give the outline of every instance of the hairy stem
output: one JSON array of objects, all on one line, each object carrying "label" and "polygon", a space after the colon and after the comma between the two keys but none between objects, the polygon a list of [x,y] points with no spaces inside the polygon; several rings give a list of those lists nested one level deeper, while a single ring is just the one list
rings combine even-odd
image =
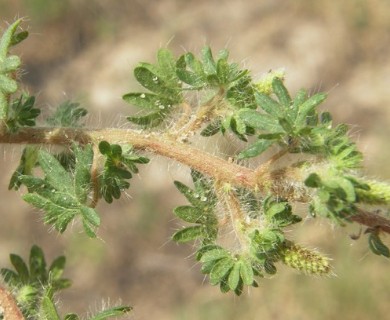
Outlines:
[{"label": "hairy stem", "polygon": [[382,231],[386,233],[390,234],[390,221],[384,217],[376,213],[371,212],[360,209],[358,209],[358,213],[350,216],[349,219],[359,224],[367,226],[371,228],[378,228]]},{"label": "hairy stem", "polygon": [[[276,192],[279,197],[292,198],[291,191],[277,186],[294,174],[288,171],[279,170],[272,172],[268,162],[254,170],[219,158],[190,145],[165,138],[153,133],[141,133],[135,130],[110,128],[106,129],[53,128],[47,127],[30,127],[21,129],[16,133],[0,132],[0,143],[25,144],[69,145],[75,141],[82,144],[92,143],[96,146],[101,141],[105,140],[112,144],[131,144],[135,149],[143,150],[167,157],[190,167],[216,180],[253,190]],[[349,218],[355,222],[368,226],[381,226],[382,231],[390,234],[390,221],[376,214],[360,211]],[[298,198],[291,200],[302,201]]]},{"label": "hairy stem", "polygon": [[4,288],[0,286],[0,319],[9,320],[23,320],[25,319],[20,311],[14,298],[10,292],[9,292]]}]

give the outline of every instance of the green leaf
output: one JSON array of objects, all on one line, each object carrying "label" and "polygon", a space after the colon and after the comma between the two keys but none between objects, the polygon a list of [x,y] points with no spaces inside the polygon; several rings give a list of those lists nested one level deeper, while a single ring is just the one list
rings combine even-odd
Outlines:
[{"label": "green leaf", "polygon": [[172,97],[175,102],[177,102],[180,100],[179,96],[179,92],[176,83],[176,88],[169,87],[164,79],[161,75],[160,70],[152,65],[147,63],[143,63],[134,69],[134,75],[138,82],[147,89],[163,97]]},{"label": "green leaf", "polygon": [[246,109],[239,112],[239,117],[243,120],[245,124],[254,128],[267,131],[273,133],[280,132],[284,131],[283,130],[279,123],[277,119],[270,115],[264,114],[262,114],[255,110],[250,109]]},{"label": "green leaf", "polygon": [[14,101],[13,102],[10,107],[7,121],[7,125],[9,129],[9,131],[13,133],[17,131],[20,127],[31,126],[35,126],[35,119],[40,115],[40,109],[34,108],[35,98],[34,96],[21,95],[20,98]]},{"label": "green leaf", "polygon": [[322,184],[321,178],[320,178],[318,174],[315,173],[311,173],[305,180],[304,182],[307,187],[314,188],[319,188]]},{"label": "green leaf", "polygon": [[28,146],[23,149],[23,151],[19,165],[13,174],[10,180],[10,182],[8,188],[9,190],[13,189],[18,190],[20,187],[22,183],[20,179],[21,175],[30,175],[38,160],[38,152],[39,148],[34,146]]},{"label": "green leaf", "polygon": [[27,266],[21,257],[17,255],[13,254],[11,254],[10,257],[11,262],[17,272],[21,282],[26,284],[29,278],[29,274]]},{"label": "green leaf", "polygon": [[35,245],[33,245],[30,251],[29,263],[30,273],[30,279],[34,281],[39,281],[37,282],[45,283],[47,280],[46,265],[44,254],[41,248]]},{"label": "green leaf", "polygon": [[93,229],[99,226],[100,224],[100,218],[99,216],[93,208],[85,207],[80,207],[80,212],[82,216],[84,229],[87,235],[92,238],[96,237],[95,231]]},{"label": "green leaf", "polygon": [[198,207],[202,207],[202,203],[200,198],[200,194],[195,192],[190,188],[182,183],[178,181],[174,181],[174,183],[176,187],[186,198],[193,206]]},{"label": "green leaf", "polygon": [[61,277],[65,268],[66,260],[65,256],[59,256],[54,260],[50,266],[49,270],[50,278],[53,280],[59,280]]},{"label": "green leaf", "polygon": [[181,207],[176,207],[174,210],[174,214],[184,221],[191,223],[198,223],[202,217],[204,213],[200,209],[190,206],[179,206]]},{"label": "green leaf", "polygon": [[92,145],[88,144],[83,149],[75,145],[73,147],[76,160],[74,172],[74,185],[75,195],[77,199],[80,203],[85,204],[89,193],[91,188],[91,169],[94,155],[93,154]]},{"label": "green leaf", "polygon": [[324,93],[319,93],[314,95],[308,99],[302,104],[299,107],[297,116],[295,120],[295,124],[297,128],[306,126],[306,120],[309,114],[320,104],[326,99],[327,95]]},{"label": "green leaf", "polygon": [[2,268],[0,271],[0,273],[3,278],[4,282],[11,286],[15,286],[20,284],[20,278],[18,274],[13,271],[6,268]]},{"label": "green leaf", "polygon": [[208,75],[212,75],[217,74],[217,67],[214,59],[212,53],[211,49],[208,45],[201,50],[202,59],[204,70],[204,72]]},{"label": "green leaf", "polygon": [[129,188],[130,184],[127,180],[133,177],[130,171],[134,172],[138,172],[136,165],[137,163],[145,164],[149,162],[149,159],[145,157],[141,157],[134,153],[132,147],[128,145],[121,146],[116,144],[110,144],[106,141],[101,141],[99,144],[99,150],[106,158],[103,172],[99,179],[100,192],[100,196],[104,198],[106,202],[111,203],[115,199],[119,199],[123,190]]},{"label": "green leaf", "polygon": [[388,247],[384,244],[377,233],[373,232],[371,232],[368,238],[369,246],[372,252],[377,255],[381,255],[385,257],[390,258],[390,251]]},{"label": "green leaf", "polygon": [[228,258],[223,258],[219,260],[215,264],[212,269],[210,273],[210,282],[213,286],[221,282],[232,268],[234,264],[233,259],[232,261],[231,257],[226,257]]},{"label": "green leaf", "polygon": [[127,117],[127,120],[141,126],[148,127],[154,127],[160,124],[164,120],[165,114],[159,111],[157,112],[153,112],[148,114],[144,116],[131,116]]},{"label": "green leaf", "polygon": [[172,237],[172,239],[176,242],[182,243],[191,241],[206,236],[205,231],[203,226],[198,225],[196,226],[187,227],[183,229],[182,229],[175,233]]},{"label": "green leaf", "polygon": [[41,303],[42,317],[41,319],[44,320],[61,320],[53,302],[46,294],[42,299]]},{"label": "green leaf", "polygon": [[219,120],[217,120],[207,125],[207,127],[202,130],[200,134],[202,136],[207,137],[212,136],[221,131],[221,121]]},{"label": "green leaf", "polygon": [[133,310],[133,308],[129,306],[119,306],[111,308],[102,311],[88,319],[91,320],[104,320],[113,317],[120,317],[127,314]]},{"label": "green leaf", "polygon": [[10,45],[13,46],[14,46],[25,40],[28,37],[29,33],[29,32],[25,30],[18,33],[14,33],[12,37]]},{"label": "green leaf", "polygon": [[224,249],[222,248],[214,248],[216,249],[209,250],[203,253],[203,254],[200,260],[202,263],[206,263],[206,262],[218,260],[223,258],[227,258],[231,257],[230,253]]},{"label": "green leaf", "polygon": [[5,59],[7,55],[9,49],[12,44],[12,41],[18,27],[22,21],[22,19],[18,19],[12,24],[8,27],[8,28],[3,34],[0,40],[0,63],[2,63]]},{"label": "green leaf", "polygon": [[234,291],[238,288],[240,281],[240,270],[241,266],[240,263],[236,262],[233,267],[230,273],[229,272],[228,282],[229,288],[233,291]]},{"label": "green leaf", "polygon": [[216,249],[223,250],[224,250],[223,248],[217,245],[213,244],[208,244],[201,247],[201,248],[197,250],[196,255],[196,260],[199,261],[205,252]]},{"label": "green leaf", "polygon": [[280,104],[267,95],[262,93],[256,92],[255,93],[255,98],[257,103],[263,110],[276,119],[282,117],[284,112],[283,111]]},{"label": "green leaf", "polygon": [[158,64],[161,74],[165,75],[166,82],[170,82],[170,85],[177,86],[176,69],[176,64],[175,59],[171,51],[165,48],[162,48],[158,50],[157,56]]},{"label": "green leaf", "polygon": [[46,119],[46,121],[49,125],[57,127],[78,127],[82,126],[81,120],[86,116],[88,112],[85,108],[80,107],[80,104],[69,101],[66,101],[59,105],[52,116]]},{"label": "green leaf", "polygon": [[171,108],[175,101],[168,98],[162,97],[158,95],[150,93],[129,93],[125,95],[124,94],[123,98],[127,103],[132,104],[140,108],[160,111]]},{"label": "green leaf", "polygon": [[40,150],[38,157],[39,164],[45,174],[45,177],[49,183],[51,185],[58,190],[67,193],[72,193],[73,185],[71,178],[69,174],[55,157],[46,151]]},{"label": "green leaf", "polygon": [[292,103],[291,97],[290,96],[288,92],[281,79],[277,77],[275,77],[272,82],[272,86],[274,94],[276,95],[281,105],[282,105],[286,108],[286,112],[288,112],[288,109]]},{"label": "green leaf", "polygon": [[258,140],[252,144],[250,144],[248,148],[240,152],[238,156],[238,159],[244,159],[258,156],[259,155],[265,151],[271,146],[275,143],[275,141],[269,140]]},{"label": "green leaf", "polygon": [[254,280],[254,275],[251,263],[248,259],[242,259],[239,261],[240,267],[240,276],[244,284],[249,286],[253,284]]},{"label": "green leaf", "polygon": [[185,83],[190,85],[192,88],[199,89],[205,87],[207,84],[206,77],[204,72],[202,63],[196,59],[192,53],[186,53],[180,57],[177,61],[176,66],[176,73],[179,79]]},{"label": "green leaf", "polygon": [[73,313],[65,315],[64,320],[78,320],[80,319],[77,314],[74,314]]}]

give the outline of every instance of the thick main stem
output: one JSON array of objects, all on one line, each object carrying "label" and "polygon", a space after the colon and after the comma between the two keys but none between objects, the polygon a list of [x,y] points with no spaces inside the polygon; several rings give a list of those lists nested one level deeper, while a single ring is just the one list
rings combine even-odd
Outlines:
[{"label": "thick main stem", "polygon": [[216,179],[240,186],[253,189],[261,187],[261,181],[257,181],[253,170],[224,160],[189,145],[163,138],[155,134],[142,134],[134,130],[118,129],[88,129],[66,128],[53,128],[35,127],[33,128],[23,128],[18,133],[14,134],[7,133],[0,136],[0,143],[27,144],[37,144],[68,145],[75,141],[82,144],[91,143],[97,144],[101,141],[108,141],[109,143],[124,144],[131,144],[135,149],[148,151],[177,161]]},{"label": "thick main stem", "polygon": [[[267,163],[255,170],[235,164],[217,157],[187,144],[167,139],[163,136],[151,133],[141,133],[137,131],[129,129],[115,129],[117,128],[102,129],[54,128],[46,127],[21,128],[17,133],[0,132],[0,143],[21,144],[38,144],[61,145],[69,145],[75,142],[83,144],[92,143],[96,145],[101,141],[108,141],[109,143],[126,144],[131,144],[135,149],[148,151],[172,159],[190,167],[212,178],[217,181],[223,181],[239,187],[263,191],[267,190],[272,192],[273,188],[269,185],[278,185],[278,182],[286,177],[282,175],[273,175]],[[378,224],[383,225],[382,231],[390,234],[390,221],[382,216],[379,221],[377,214],[366,212],[358,212],[350,219],[358,223],[371,227]],[[278,194],[278,196],[289,198],[290,195]],[[277,188],[274,190],[283,192],[283,189]]]}]

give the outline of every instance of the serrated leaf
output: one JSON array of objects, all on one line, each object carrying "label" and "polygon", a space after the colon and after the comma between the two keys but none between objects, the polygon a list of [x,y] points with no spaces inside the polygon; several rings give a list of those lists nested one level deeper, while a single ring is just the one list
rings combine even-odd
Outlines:
[{"label": "serrated leaf", "polygon": [[258,140],[252,144],[250,144],[248,148],[240,152],[238,156],[238,159],[243,159],[248,158],[255,157],[259,155],[265,151],[271,146],[275,143],[275,141],[269,140]]},{"label": "serrated leaf", "polygon": [[35,193],[29,193],[23,196],[23,200],[36,207],[45,211],[44,222],[53,225],[55,229],[62,233],[66,230],[67,225],[74,219],[77,214],[77,209],[68,209],[57,205],[51,202],[51,201],[40,195]]},{"label": "serrated leaf", "polygon": [[68,193],[72,193],[73,185],[72,181],[69,174],[55,157],[46,151],[40,150],[38,157],[38,161],[40,166],[44,172],[47,180],[53,187],[60,191]]},{"label": "serrated leaf", "polygon": [[198,225],[196,226],[192,226],[182,229],[175,233],[172,237],[172,239],[176,242],[182,243],[192,241],[205,236],[205,231],[203,226]]},{"label": "serrated leaf", "polygon": [[87,235],[92,238],[96,237],[96,233],[95,233],[94,229],[100,225],[100,218],[96,212],[93,208],[85,207],[80,207],[80,212],[82,216],[84,229]]}]

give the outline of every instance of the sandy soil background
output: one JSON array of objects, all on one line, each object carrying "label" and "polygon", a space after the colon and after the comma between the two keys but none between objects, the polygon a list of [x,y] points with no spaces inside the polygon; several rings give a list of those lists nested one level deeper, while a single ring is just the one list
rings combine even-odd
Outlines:
[{"label": "sandy soil background", "polygon": [[[390,119],[390,2],[385,0],[251,1],[199,0],[195,1],[165,0],[158,1],[0,0],[0,19],[2,28],[16,17],[27,17],[25,24],[31,33],[30,38],[16,49],[22,56],[25,71],[24,84],[30,91],[38,94],[39,105],[45,110],[51,110],[59,103],[67,99],[77,100],[90,110],[89,126],[116,126],[124,123],[124,117],[132,111],[121,99],[122,94],[138,88],[132,76],[132,68],[140,61],[154,61],[156,49],[166,45],[179,55],[186,50],[197,51],[208,43],[216,50],[228,47],[232,59],[251,69],[255,78],[273,68],[284,67],[287,71],[286,85],[293,92],[304,86],[313,92],[324,91],[330,94],[323,108],[333,112],[335,121],[351,124],[353,136],[367,157],[365,173],[388,181],[390,177],[389,157]],[[40,245],[48,254],[49,260],[62,253],[69,256],[66,276],[74,280],[74,286],[63,293],[61,308],[64,312],[96,310],[104,303],[115,304],[118,300],[136,307],[131,319],[188,320],[201,319],[385,319],[388,315],[388,303],[390,296],[389,261],[369,254],[365,239],[355,242],[348,236],[358,228],[341,229],[330,226],[326,221],[310,220],[293,232],[297,241],[317,248],[333,257],[336,276],[328,279],[302,276],[281,266],[280,271],[274,278],[261,281],[260,288],[251,290],[239,298],[222,294],[204,280],[191,256],[192,246],[177,246],[168,240],[178,225],[171,212],[173,207],[184,202],[171,183],[186,173],[187,169],[161,159],[154,160],[133,182],[128,198],[109,206],[102,203],[99,207],[103,221],[99,235],[101,240],[88,240],[81,234],[77,225],[61,236],[43,226],[39,215],[21,200],[18,193],[7,191],[8,180],[20,153],[20,147],[2,147],[0,186],[0,266],[9,266],[8,255],[13,252],[26,256],[32,243]]]}]

